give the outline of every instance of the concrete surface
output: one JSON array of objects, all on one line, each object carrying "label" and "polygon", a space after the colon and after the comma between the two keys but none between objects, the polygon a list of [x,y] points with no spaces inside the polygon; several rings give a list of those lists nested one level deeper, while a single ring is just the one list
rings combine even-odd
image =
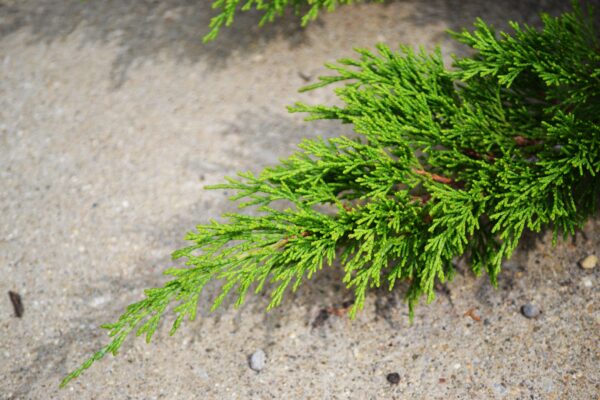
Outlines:
[{"label": "concrete surface", "polygon": [[[328,269],[275,310],[265,315],[266,298],[253,297],[238,311],[229,307],[183,326],[175,337],[169,337],[166,323],[149,346],[139,339],[127,341],[119,357],[107,357],[64,390],[57,389],[61,378],[107,340],[99,325],[114,320],[127,304],[141,298],[143,289],[161,284],[173,250],[185,244],[181,237],[196,225],[233,208],[223,192],[208,192],[200,189],[240,170],[257,170],[292,152],[300,138],[350,133],[350,127],[331,123],[302,123],[302,115],[289,115],[284,108],[296,101],[331,102],[334,98],[329,89],[300,95],[296,90],[325,71],[321,64],[350,54],[353,47],[372,47],[376,42],[441,45],[446,55],[456,50],[444,34],[445,28],[458,29],[479,16],[502,27],[507,19],[536,22],[539,9],[557,13],[570,2],[521,0],[488,2],[452,0],[396,1],[385,4],[353,5],[324,16],[304,30],[290,16],[257,30],[257,14],[244,15],[214,43],[201,45],[211,13],[208,0],[114,1],[41,0],[0,2],[0,399],[358,399],[598,399],[600,346],[599,268],[587,271],[576,266],[580,257],[600,251],[600,222],[591,221],[576,242],[562,242],[552,249],[547,238],[534,239],[506,266],[495,291],[484,278],[461,273],[429,306],[419,306],[413,326],[409,325],[401,291],[372,291],[363,312],[353,321],[333,315],[318,327],[312,325],[322,309],[342,304],[352,296],[339,285],[339,272]],[[248,357],[259,348],[266,353],[266,365],[259,373],[249,369]],[[22,295],[25,314],[16,319],[7,293],[10,289]],[[519,311],[524,303],[533,303],[543,311],[537,319],[526,319]],[[399,373],[399,382],[394,386],[385,379],[388,373]],[[463,314],[474,307],[480,322]],[[205,296],[202,307],[216,293],[214,285]]]}]

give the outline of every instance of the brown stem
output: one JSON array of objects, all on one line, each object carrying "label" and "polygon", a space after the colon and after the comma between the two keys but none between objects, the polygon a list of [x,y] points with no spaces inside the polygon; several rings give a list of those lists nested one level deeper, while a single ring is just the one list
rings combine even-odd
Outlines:
[{"label": "brown stem", "polygon": [[523,147],[528,146],[541,144],[543,142],[540,140],[535,140],[527,138],[526,138],[520,135],[516,135],[513,139],[518,146]]},{"label": "brown stem", "polygon": [[413,172],[419,175],[426,176],[430,177],[433,180],[437,182],[445,184],[454,185],[454,181],[450,178],[444,177],[440,175],[430,173],[424,170],[413,170]]}]

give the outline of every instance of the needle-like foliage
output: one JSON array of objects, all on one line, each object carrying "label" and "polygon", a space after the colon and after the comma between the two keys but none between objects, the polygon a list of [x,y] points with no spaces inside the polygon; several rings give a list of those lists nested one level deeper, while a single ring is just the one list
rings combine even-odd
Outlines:
[{"label": "needle-like foliage", "polygon": [[336,92],[343,106],[312,106],[298,103],[291,111],[309,113],[310,119],[336,119],[353,125],[358,137],[305,140],[296,154],[259,174],[244,173],[215,188],[233,190],[242,207],[255,212],[226,215],[227,220],[203,225],[187,235],[190,246],[174,252],[174,258],[184,258],[188,267],[167,270],[173,279],[163,287],[147,290],[145,299],[129,306],[117,322],[105,326],[113,340],[63,380],[63,386],[107,353],[116,353],[129,333],[144,335],[149,342],[170,303],[176,316],[171,333],[187,318],[195,318],[199,295],[209,280],[223,280],[223,287],[212,308],[218,307],[226,295],[235,295],[239,306],[249,291],[270,291],[272,307],[279,305],[286,290],[293,290],[327,265],[344,269],[344,283],[356,293],[352,316],[363,306],[368,289],[385,284],[391,289],[398,280],[410,282],[406,297],[411,311],[421,295],[432,301],[435,282],[452,278],[455,257],[466,256],[475,273],[486,271],[494,285],[504,259],[510,257],[525,229],[537,232],[548,227],[556,236],[572,234],[597,210],[600,193],[600,43],[591,17],[577,8],[559,17],[543,16],[543,30],[512,23],[513,34],[498,33],[480,20],[472,32],[453,33],[455,38],[475,50],[471,57],[455,58],[453,70],[445,68],[440,51],[429,54],[403,47],[397,53],[380,44],[376,53],[358,49],[358,56],[328,66],[334,73],[306,90],[343,82]]},{"label": "needle-like foliage", "polygon": [[332,12],[337,6],[360,1],[361,0],[215,0],[212,5],[212,8],[218,10],[218,14],[211,19],[209,26],[210,32],[203,37],[204,42],[214,40],[218,35],[221,28],[230,26],[233,22],[237,12],[242,11],[256,10],[263,14],[258,25],[262,26],[266,23],[271,22],[276,18],[282,16],[287,9],[291,8],[296,15],[302,15],[301,20],[301,25],[305,26],[311,21],[316,19],[320,10],[325,9]]}]

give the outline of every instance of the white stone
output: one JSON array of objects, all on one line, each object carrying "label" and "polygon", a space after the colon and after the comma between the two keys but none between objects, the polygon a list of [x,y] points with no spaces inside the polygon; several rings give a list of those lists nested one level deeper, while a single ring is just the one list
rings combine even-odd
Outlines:
[{"label": "white stone", "polygon": [[262,370],[265,366],[266,362],[266,355],[262,349],[257,349],[250,357],[250,361],[249,359],[251,369],[258,372]]}]

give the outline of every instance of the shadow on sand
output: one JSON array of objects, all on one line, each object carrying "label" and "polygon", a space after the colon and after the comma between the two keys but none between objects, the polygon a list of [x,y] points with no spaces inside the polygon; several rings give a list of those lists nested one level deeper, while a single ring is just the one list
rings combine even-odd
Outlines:
[{"label": "shadow on sand", "polygon": [[[208,31],[208,24],[215,13],[209,0],[31,0],[18,1],[0,1],[0,38],[20,30],[27,30],[31,35],[31,41],[48,43],[65,38],[80,27],[83,34],[82,46],[92,43],[116,43],[119,49],[113,62],[111,81],[113,88],[118,88],[126,81],[128,70],[137,60],[154,59],[163,53],[179,62],[196,63],[202,60],[211,68],[221,68],[232,54],[253,54],[275,38],[285,40],[291,48],[307,44],[309,40],[305,30],[301,27],[299,18],[290,11],[274,22],[258,28],[261,13],[254,11],[238,13],[232,26],[222,30],[217,40],[204,45],[201,39]],[[443,19],[451,30],[457,30],[470,25],[477,16],[501,27],[510,19],[532,23],[539,21],[538,14],[543,11],[555,14],[570,8],[570,2],[562,0],[508,0],[493,2],[480,2],[472,0],[435,0],[427,1],[398,0],[368,6],[381,8],[382,14],[390,23],[403,25],[404,29],[432,24]],[[401,3],[410,3],[411,13],[394,22],[394,7],[405,5]],[[353,10],[351,6],[345,6],[337,12],[353,12],[353,24],[358,30],[362,23],[360,10]],[[591,0],[590,3],[599,4],[599,0]],[[322,24],[320,19],[312,24]]]}]

